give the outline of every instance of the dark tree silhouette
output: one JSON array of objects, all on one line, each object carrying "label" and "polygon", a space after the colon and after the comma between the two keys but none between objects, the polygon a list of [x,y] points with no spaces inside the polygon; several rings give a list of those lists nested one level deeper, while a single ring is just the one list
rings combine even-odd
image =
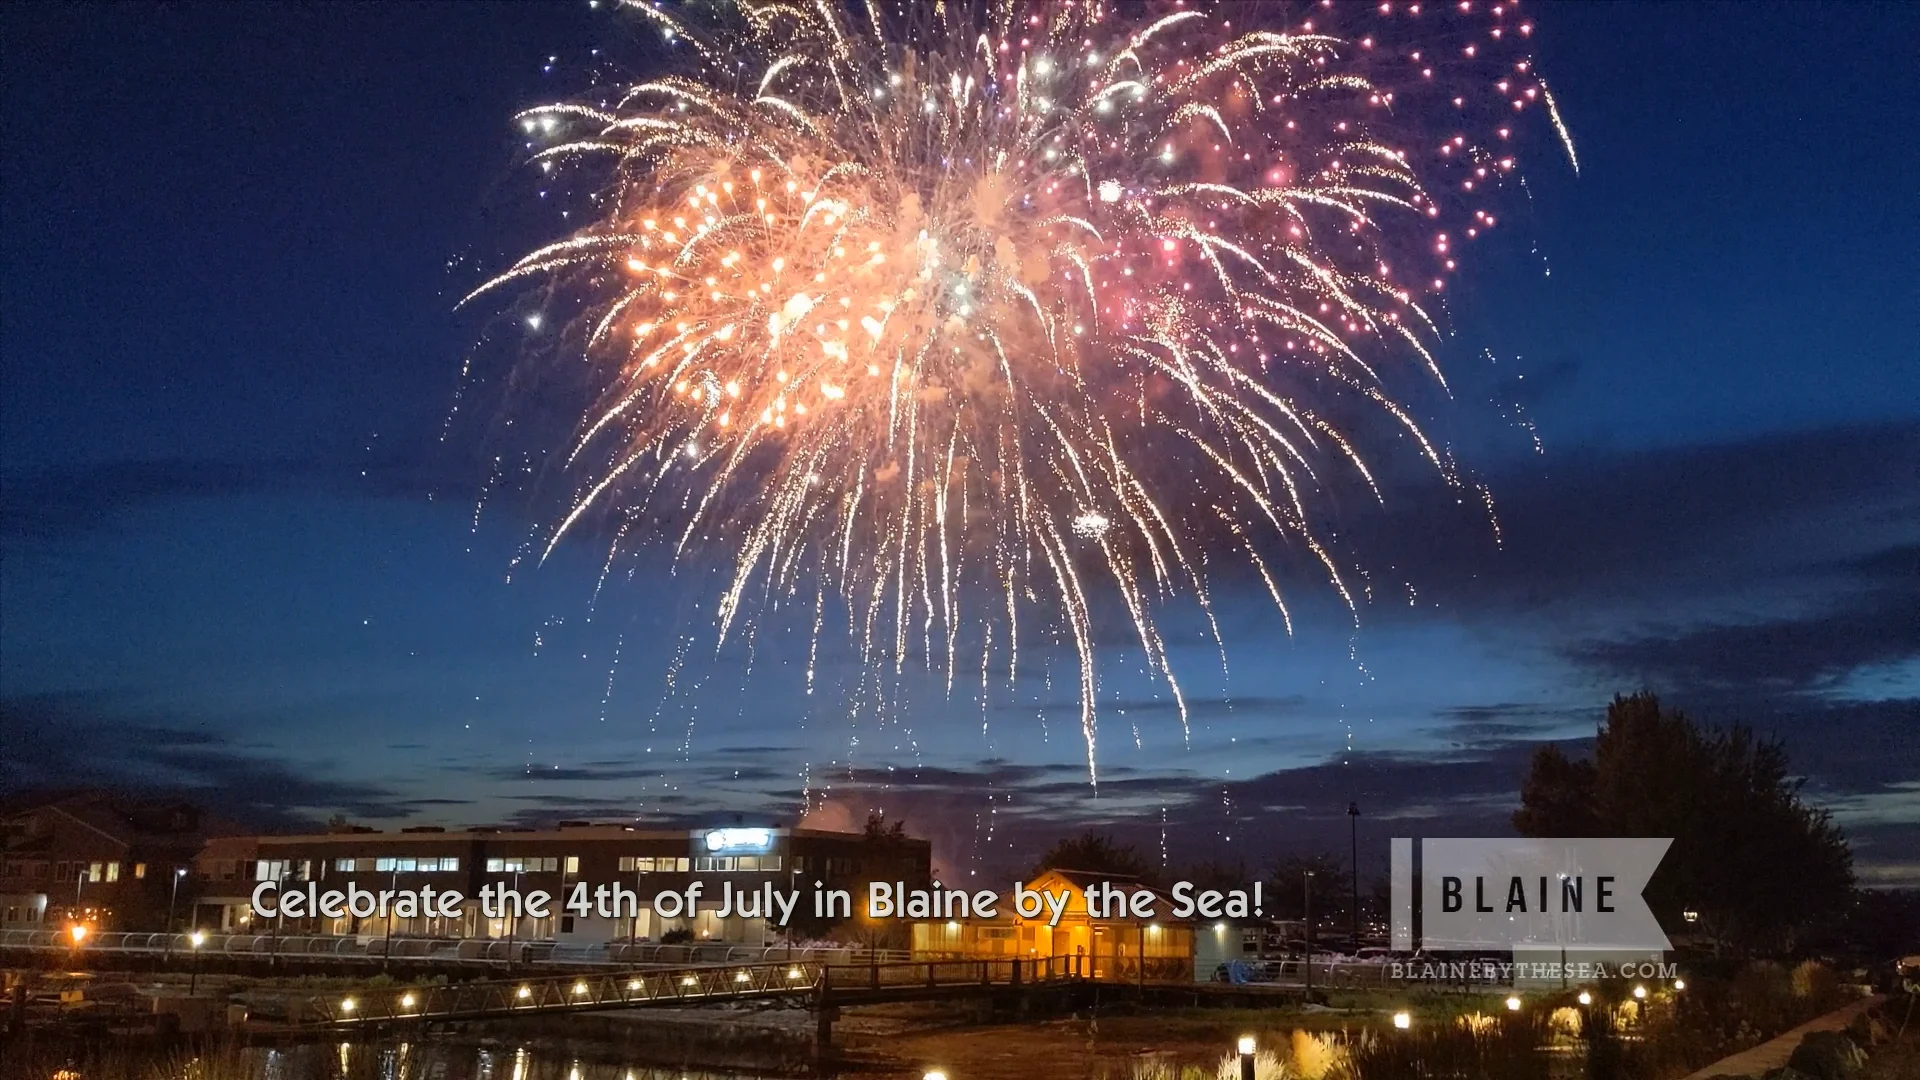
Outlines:
[{"label": "dark tree silhouette", "polygon": [[[1758,739],[1749,728],[1701,729],[1677,711],[1663,709],[1653,694],[1615,698],[1597,735],[1591,761],[1571,761],[1554,746],[1536,752],[1513,824],[1524,835],[1538,837],[1620,836],[1673,838],[1673,844],[1645,894],[1667,930],[1702,930],[1720,944],[1747,951],[1788,949],[1802,933],[1842,915],[1852,895],[1851,857],[1846,842],[1825,811],[1808,807],[1798,798],[1802,781],[1789,777],[1787,756],[1778,741]],[[1687,922],[1686,911],[1697,912],[1698,924]]]},{"label": "dark tree silhouette", "polygon": [[1111,835],[1090,831],[1079,836],[1058,841],[1044,853],[1034,867],[1035,874],[1052,869],[1077,871],[1121,877],[1129,877],[1147,881],[1154,877],[1152,867],[1133,846],[1116,842]]},{"label": "dark tree silhouette", "polygon": [[1263,907],[1270,916],[1293,920],[1302,919],[1306,912],[1306,874],[1312,872],[1312,909],[1318,940],[1324,942],[1336,934],[1343,938],[1349,935],[1352,888],[1348,857],[1327,853],[1309,855],[1290,855],[1276,862],[1267,881],[1267,894]]}]

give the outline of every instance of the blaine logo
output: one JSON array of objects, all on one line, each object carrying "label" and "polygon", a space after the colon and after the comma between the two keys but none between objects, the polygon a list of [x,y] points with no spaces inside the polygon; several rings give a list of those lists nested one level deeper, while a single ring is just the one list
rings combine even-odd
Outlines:
[{"label": "blaine logo", "polygon": [[1670,838],[1505,839],[1473,838],[1392,839],[1391,846],[1392,948],[1397,949],[1460,950],[1549,946],[1563,948],[1665,951],[1670,945],[1641,894],[1671,842]]}]

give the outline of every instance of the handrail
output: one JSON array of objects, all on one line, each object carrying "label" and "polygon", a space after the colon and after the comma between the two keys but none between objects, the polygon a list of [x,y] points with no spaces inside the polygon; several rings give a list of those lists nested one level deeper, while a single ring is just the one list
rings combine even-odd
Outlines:
[{"label": "handrail", "polygon": [[516,980],[477,980],[458,983],[298,997],[291,1022],[339,1026],[403,1020],[441,1019],[527,1012],[631,1007],[662,1002],[732,1000],[813,992],[823,975],[824,965],[809,962],[724,966],[579,975],[548,975]]},{"label": "handrail", "polygon": [[309,995],[292,999],[287,1020],[295,1024],[337,1026],[539,1012],[626,1008],[664,1002],[708,1002],[821,993],[1005,985],[1048,982],[1082,977],[1084,956],[1018,959],[912,961],[860,964],[829,964],[814,960],[742,964],[737,963],[599,973],[537,976],[409,987],[403,986]]},{"label": "handrail", "polygon": [[[772,945],[756,946],[711,942],[668,945],[619,941],[589,945],[570,945],[544,940],[393,936],[390,940],[392,958],[450,964],[554,963],[579,965],[633,967],[799,960],[826,963],[904,962],[911,959],[909,952],[842,947]],[[71,954],[92,953],[172,954],[230,957],[321,957],[378,962],[389,956],[388,938],[338,935],[281,934],[254,932],[205,934],[197,947],[188,932],[95,932],[75,942],[66,932],[47,930],[0,930],[0,948],[22,948]]]}]

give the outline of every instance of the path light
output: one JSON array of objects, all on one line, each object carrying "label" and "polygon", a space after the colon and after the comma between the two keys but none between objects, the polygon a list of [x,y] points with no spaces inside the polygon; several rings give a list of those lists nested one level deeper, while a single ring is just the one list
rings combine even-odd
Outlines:
[{"label": "path light", "polygon": [[1237,1042],[1237,1049],[1239,1057],[1241,1080],[1255,1080],[1256,1074],[1255,1059],[1254,1055],[1256,1046],[1255,1038],[1251,1035],[1242,1035]]},{"label": "path light", "polygon": [[943,1071],[939,1070],[927,1070],[923,1076],[923,1080],[948,1080],[947,1074]]},{"label": "path light", "polygon": [[1647,989],[1642,985],[1636,985],[1633,989],[1632,994],[1635,999],[1645,999],[1647,996]]},{"label": "path light", "polygon": [[627,989],[630,991],[639,991],[641,988],[641,982],[636,979],[629,982]]},{"label": "path light", "polygon": [[190,945],[196,949],[200,948],[204,943],[206,939],[205,933],[199,930],[195,930],[189,937]]},{"label": "path light", "polygon": [[84,925],[76,923],[70,927],[70,934],[73,944],[77,946],[83,942],[88,933],[88,928]]},{"label": "path light", "polygon": [[789,969],[787,977],[791,980],[797,980],[803,977],[800,969],[796,967]]},{"label": "path light", "polygon": [[1522,1007],[1522,999],[1516,995],[1507,997],[1505,1004],[1508,1010],[1518,1012]]},{"label": "path light", "polygon": [[696,977],[689,975],[682,979],[681,986],[692,986],[696,985]]},{"label": "path light", "polygon": [[1393,1023],[1396,1029],[1405,1030],[1411,1028],[1411,1016],[1409,1012],[1402,1010],[1393,1014]]},{"label": "path light", "polygon": [[1579,993],[1577,999],[1580,1005],[1585,1006],[1592,1004],[1592,995],[1587,991],[1584,990]]},{"label": "path light", "polygon": [[736,974],[735,979],[736,982],[745,982],[749,981],[749,974],[745,971],[741,971]]},{"label": "path light", "polygon": [[1681,979],[1674,979],[1673,988],[1676,991],[1681,991],[1685,989],[1685,982]]},{"label": "path light", "polygon": [[573,988],[574,995],[584,995],[587,991],[587,985],[583,982],[577,982]]},{"label": "path light", "polygon": [[341,1010],[346,1013],[352,1013],[356,1007],[356,1003],[355,999],[348,997],[341,1002]]},{"label": "path light", "polygon": [[412,1008],[415,1003],[415,996],[410,992],[403,995],[400,999],[400,1004],[402,1008]]},{"label": "path light", "polygon": [[525,986],[520,986],[517,991],[516,996],[521,999],[528,999],[531,995],[531,991],[529,987]]}]

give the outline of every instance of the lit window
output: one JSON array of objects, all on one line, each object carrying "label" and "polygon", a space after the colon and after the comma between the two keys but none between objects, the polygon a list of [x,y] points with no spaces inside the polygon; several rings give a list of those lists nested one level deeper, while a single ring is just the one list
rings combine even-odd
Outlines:
[{"label": "lit window", "polygon": [[443,857],[440,861],[440,868],[442,872],[456,872],[459,868],[459,859],[456,857]]},{"label": "lit window", "polygon": [[714,858],[710,856],[701,856],[694,859],[694,870],[698,872],[708,872],[714,869]]},{"label": "lit window", "polygon": [[343,872],[353,872],[356,867],[356,860],[352,858],[338,858],[335,863],[336,871]]},{"label": "lit window", "polygon": [[492,873],[497,873],[504,872],[504,860],[499,858],[488,858],[486,865],[486,871]]},{"label": "lit window", "polygon": [[579,874],[580,860],[578,856],[567,856],[565,860],[565,872],[570,875]]},{"label": "lit window", "polygon": [[106,869],[105,880],[108,882],[118,882],[120,874],[120,865],[117,861],[106,864]]},{"label": "lit window", "polygon": [[104,874],[104,864],[100,862],[94,862],[90,864],[88,875],[88,880],[95,883],[102,881]]},{"label": "lit window", "polygon": [[[689,857],[681,857],[676,860],[671,860],[675,862],[677,871],[684,873],[689,871],[690,861]],[[660,865],[670,860],[662,859],[657,861],[656,868],[661,869],[666,869],[665,865]]]},{"label": "lit window", "polygon": [[765,871],[779,871],[782,867],[782,857],[775,855],[764,855],[759,857],[760,870]]},{"label": "lit window", "polygon": [[146,863],[135,863],[134,868],[133,875],[136,880],[144,879],[146,872]]},{"label": "lit window", "polygon": [[755,856],[739,856],[736,861],[736,868],[741,871],[756,871],[761,868],[759,866],[760,859]]}]

